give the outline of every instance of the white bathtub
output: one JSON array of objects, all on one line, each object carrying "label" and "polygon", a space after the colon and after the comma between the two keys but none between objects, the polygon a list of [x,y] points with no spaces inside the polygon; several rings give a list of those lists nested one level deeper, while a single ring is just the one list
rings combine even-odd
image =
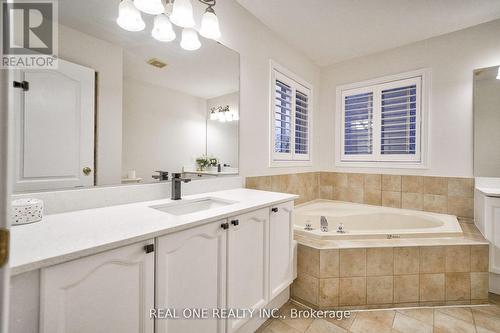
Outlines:
[{"label": "white bathtub", "polygon": [[[463,237],[463,232],[455,216],[417,211],[360,204],[338,201],[318,200],[295,207],[293,219],[296,235],[323,240],[368,239],[421,238],[446,237]],[[320,219],[322,215],[328,220],[328,232],[320,231]],[[345,233],[338,233],[337,228],[342,222]],[[306,230],[306,224],[310,224],[313,230]]]}]

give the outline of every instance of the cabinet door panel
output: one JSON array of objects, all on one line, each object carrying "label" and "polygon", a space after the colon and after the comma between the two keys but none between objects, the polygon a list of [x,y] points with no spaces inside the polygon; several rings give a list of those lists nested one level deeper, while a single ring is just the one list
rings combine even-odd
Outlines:
[{"label": "cabinet door panel", "polygon": [[146,254],[143,246],[151,242],[144,242],[46,268],[41,270],[41,303],[40,328],[42,333],[107,333],[111,332],[130,333],[142,332],[147,333],[152,333],[154,328],[153,321],[149,319],[149,311],[154,305],[154,252]]},{"label": "cabinet door panel", "polygon": [[[220,225],[226,221],[221,221],[158,238],[157,257],[157,290],[156,307],[162,309],[178,309],[177,314],[182,315],[183,309],[206,309],[223,308],[225,304],[226,249],[227,233]],[[214,319],[158,319],[157,324],[157,333],[223,333],[225,328],[222,321]]]},{"label": "cabinet door panel", "polygon": [[293,203],[289,202],[271,208],[269,229],[270,241],[270,299],[272,299],[292,283],[293,275],[293,229],[291,216],[293,208]]},{"label": "cabinet door panel", "polygon": [[[268,302],[268,237],[269,207],[232,218],[230,221],[237,219],[238,223],[237,227],[231,224],[228,234],[228,273],[227,278],[228,308],[237,309],[260,309]],[[249,317],[238,319],[228,319],[228,333],[234,332],[250,319]]]}]

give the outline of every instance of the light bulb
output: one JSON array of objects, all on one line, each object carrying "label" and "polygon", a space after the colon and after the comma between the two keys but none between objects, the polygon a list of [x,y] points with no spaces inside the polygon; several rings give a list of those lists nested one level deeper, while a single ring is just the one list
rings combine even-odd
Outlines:
[{"label": "light bulb", "polygon": [[188,28],[184,28],[182,32],[182,37],[181,42],[180,44],[183,49],[188,50],[190,51],[199,49],[201,46],[196,30]]},{"label": "light bulb", "polygon": [[234,112],[233,115],[233,119],[234,121],[238,121],[239,120],[239,116],[237,112]]},{"label": "light bulb", "polygon": [[216,120],[217,118],[217,113],[215,111],[211,111],[210,116],[210,120]]},{"label": "light bulb", "polygon": [[185,28],[191,28],[195,26],[195,23],[193,15],[193,9],[190,0],[175,0],[170,18],[171,22],[176,25]]},{"label": "light bulb", "polygon": [[119,6],[119,15],[116,21],[119,26],[124,29],[128,31],[141,31],[145,28],[145,24],[139,11],[134,5],[131,0],[122,0]]},{"label": "light bulb", "polygon": [[218,111],[218,119],[220,122],[224,122],[226,121],[225,117],[224,112]]},{"label": "light bulb", "polygon": [[152,36],[157,40],[163,42],[168,42],[172,41],[177,37],[170,22],[168,18],[165,14],[160,14],[155,17],[154,22],[154,26],[152,32]]},{"label": "light bulb", "polygon": [[208,7],[202,18],[200,33],[203,37],[211,39],[219,39],[221,36],[221,32],[220,32],[218,19],[212,7]]},{"label": "light bulb", "polygon": [[500,66],[499,66],[497,75],[496,79],[499,80],[500,80]]},{"label": "light bulb", "polygon": [[164,11],[164,7],[162,3],[162,0],[134,0],[134,4],[136,8],[145,13],[153,15],[157,15],[163,13]]},{"label": "light bulb", "polygon": [[231,112],[229,111],[224,112],[225,114],[225,120],[229,122],[233,120],[233,116]]}]

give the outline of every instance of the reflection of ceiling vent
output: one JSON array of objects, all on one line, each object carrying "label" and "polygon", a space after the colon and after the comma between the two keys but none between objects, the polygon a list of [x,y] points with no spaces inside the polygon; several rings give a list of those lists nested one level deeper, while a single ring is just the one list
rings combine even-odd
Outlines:
[{"label": "reflection of ceiling vent", "polygon": [[168,65],[166,63],[161,61],[161,60],[154,58],[152,58],[148,60],[147,63],[155,67],[159,68],[163,68]]}]

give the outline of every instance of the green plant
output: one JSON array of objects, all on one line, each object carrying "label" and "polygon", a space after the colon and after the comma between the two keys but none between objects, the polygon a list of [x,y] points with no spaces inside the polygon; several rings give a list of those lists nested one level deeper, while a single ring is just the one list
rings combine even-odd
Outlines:
[{"label": "green plant", "polygon": [[208,157],[204,155],[197,158],[196,157],[196,162],[199,168],[203,170],[204,169],[207,167],[214,167],[218,165],[219,163],[218,159],[213,157]]}]

